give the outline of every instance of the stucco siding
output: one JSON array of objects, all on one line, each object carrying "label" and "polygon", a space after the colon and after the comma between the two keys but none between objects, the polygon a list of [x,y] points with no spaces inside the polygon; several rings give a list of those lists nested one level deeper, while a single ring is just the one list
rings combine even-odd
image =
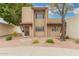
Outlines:
[{"label": "stucco siding", "polygon": [[0,24],[0,36],[2,36],[6,35],[11,34],[16,31],[18,33],[22,33],[19,27],[10,25],[8,24]]},{"label": "stucco siding", "polygon": [[40,36],[38,37],[42,36],[40,37],[45,36],[45,33],[43,32],[35,32],[35,36]]},{"label": "stucco siding", "polygon": [[[57,32],[53,31],[52,32],[52,27],[55,26],[55,25],[51,26],[48,26],[47,29],[48,36],[57,37],[59,37],[61,35],[60,31],[55,31]],[[60,27],[60,26],[59,25],[59,27]]]},{"label": "stucco siding", "polygon": [[33,11],[31,7],[23,7],[22,10],[22,23],[32,23],[33,21]]},{"label": "stucco siding", "polygon": [[45,24],[45,19],[41,19],[39,20],[35,19],[35,26],[44,26]]},{"label": "stucco siding", "polygon": [[0,36],[11,34],[14,30],[14,28],[15,27],[11,26],[4,24],[0,24]]},{"label": "stucco siding", "polygon": [[30,27],[30,31],[28,32],[30,32],[30,36],[33,36],[33,27],[32,26],[28,26]]},{"label": "stucco siding", "polygon": [[[35,19],[35,28],[40,26],[44,26],[45,28],[45,19],[39,19],[41,20],[37,19],[39,20]],[[45,36],[45,31],[41,32],[37,32],[35,29],[35,36]],[[44,28],[44,30],[45,30],[45,29]]]},{"label": "stucco siding", "polygon": [[[46,25],[47,27],[47,21],[46,23],[47,19],[47,16],[48,18],[47,13],[48,12],[46,8],[44,11],[41,9],[40,10],[41,12],[42,10],[44,14],[44,18],[40,19],[34,18],[34,28],[39,27],[44,27],[44,31],[41,31],[39,32],[35,30],[34,29],[35,33],[34,31],[35,36],[46,36],[47,34],[47,30]],[[37,11],[39,11],[38,9]],[[35,17],[35,14],[34,15]]]},{"label": "stucco siding", "polygon": [[67,24],[66,35],[70,37],[71,38],[75,39],[79,39],[79,16],[75,16],[75,17],[70,18],[67,20]]}]

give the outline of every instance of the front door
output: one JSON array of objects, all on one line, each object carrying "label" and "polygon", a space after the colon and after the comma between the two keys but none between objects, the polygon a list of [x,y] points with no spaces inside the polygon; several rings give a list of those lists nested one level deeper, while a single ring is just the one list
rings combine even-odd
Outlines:
[{"label": "front door", "polygon": [[25,36],[29,36],[29,26],[25,26]]}]

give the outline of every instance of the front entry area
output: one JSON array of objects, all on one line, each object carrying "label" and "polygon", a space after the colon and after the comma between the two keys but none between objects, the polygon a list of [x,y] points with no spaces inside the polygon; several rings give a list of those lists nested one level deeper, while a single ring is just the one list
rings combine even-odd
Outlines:
[{"label": "front entry area", "polygon": [[29,36],[29,26],[25,26],[24,36],[25,34],[25,36]]},{"label": "front entry area", "polygon": [[22,26],[22,31],[24,36],[30,36],[30,27],[31,26],[24,24]]}]

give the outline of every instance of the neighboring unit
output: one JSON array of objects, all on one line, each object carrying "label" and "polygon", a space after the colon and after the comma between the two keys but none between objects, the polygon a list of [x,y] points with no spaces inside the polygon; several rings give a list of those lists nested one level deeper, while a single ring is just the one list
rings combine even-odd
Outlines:
[{"label": "neighboring unit", "polygon": [[79,39],[79,14],[75,16],[67,19],[66,22],[67,24],[66,35],[70,37],[71,38],[75,39]]},{"label": "neighboring unit", "polygon": [[15,26],[16,25],[9,24],[1,18],[0,19],[0,36],[3,36],[11,34],[14,32],[16,32],[20,34],[22,33],[19,27]]},{"label": "neighboring unit", "polygon": [[56,37],[60,37],[61,33],[61,26],[62,24],[61,19],[56,19],[48,18],[48,8],[46,7],[23,7],[22,10],[22,20],[21,24],[22,28],[23,31],[25,36],[30,36],[41,37],[39,36],[45,37],[49,36]]}]

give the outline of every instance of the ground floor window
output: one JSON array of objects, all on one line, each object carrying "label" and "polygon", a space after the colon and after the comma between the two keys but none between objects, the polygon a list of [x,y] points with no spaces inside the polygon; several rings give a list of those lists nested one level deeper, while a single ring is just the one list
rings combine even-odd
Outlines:
[{"label": "ground floor window", "polygon": [[52,31],[56,32],[60,32],[61,31],[61,27],[57,26],[53,26],[52,29]]}]

